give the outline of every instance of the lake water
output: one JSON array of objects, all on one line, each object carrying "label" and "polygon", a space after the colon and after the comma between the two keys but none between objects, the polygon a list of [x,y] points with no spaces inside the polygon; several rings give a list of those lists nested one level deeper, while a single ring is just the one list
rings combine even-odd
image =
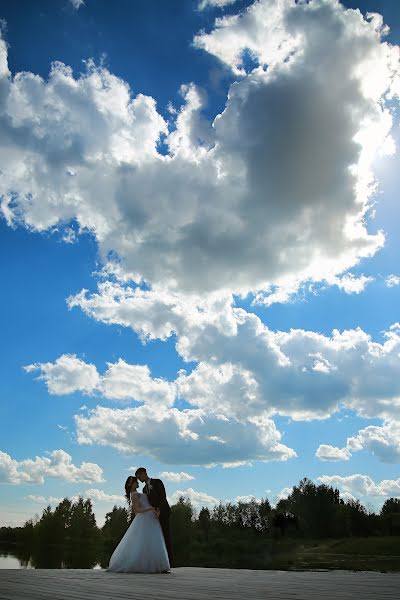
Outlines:
[{"label": "lake water", "polygon": [[99,556],[96,550],[83,551],[75,549],[72,550],[64,547],[43,547],[34,551],[14,546],[12,547],[0,548],[0,569],[24,569],[47,568],[78,568],[99,569],[106,568],[108,564],[108,556]]}]

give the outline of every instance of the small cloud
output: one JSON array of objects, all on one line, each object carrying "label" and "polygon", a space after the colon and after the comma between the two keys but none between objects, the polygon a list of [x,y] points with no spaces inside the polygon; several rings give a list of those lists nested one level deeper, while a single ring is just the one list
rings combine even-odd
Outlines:
[{"label": "small cloud", "polygon": [[234,4],[237,0],[200,0],[198,7],[198,10],[202,11],[203,10],[209,7],[213,7],[222,8],[226,6]]},{"label": "small cloud", "polygon": [[77,11],[81,6],[85,6],[85,4],[84,0],[69,0],[71,5],[72,5],[73,9]]},{"label": "small cloud", "polygon": [[44,381],[51,395],[65,395],[80,391],[87,394],[91,394],[97,387],[100,381],[100,378],[95,365],[86,363],[74,354],[64,354],[57,359],[54,363],[34,363],[22,367],[28,373],[37,370],[42,373],[36,379]]},{"label": "small cloud", "polygon": [[342,497],[346,494],[350,494],[353,498],[368,497],[400,497],[400,477],[396,480],[383,480],[379,482],[374,481],[370,476],[357,473],[352,475],[346,476],[335,475],[331,476],[321,476],[316,478],[322,483],[332,487],[338,488]]},{"label": "small cloud", "polygon": [[71,244],[76,243],[77,239],[77,234],[75,230],[71,227],[66,227],[63,232],[62,241],[66,243]]},{"label": "small cloud", "polygon": [[124,502],[126,498],[122,495],[116,495],[107,493],[102,490],[96,489],[89,489],[84,492],[84,496],[96,502]]},{"label": "small cloud", "polygon": [[216,498],[211,496],[204,492],[200,492],[196,491],[192,487],[185,490],[177,490],[171,495],[169,499],[171,504],[176,503],[181,496],[189,500],[195,509],[200,509],[205,506],[212,507],[219,503],[219,500]]},{"label": "small cloud", "polygon": [[351,454],[347,448],[340,448],[329,445],[322,444],[318,448],[316,452],[316,457],[323,461],[332,461],[349,460]]},{"label": "small cloud", "polygon": [[293,490],[293,488],[291,487],[285,487],[278,493],[276,497],[277,501],[281,500],[286,499],[289,497]]},{"label": "small cloud", "polygon": [[400,284],[400,276],[393,274],[392,274],[388,276],[385,281],[387,287],[394,287]]},{"label": "small cloud", "polygon": [[335,277],[328,283],[335,284],[348,295],[354,293],[358,294],[362,292],[367,284],[375,280],[373,277],[369,277],[362,275],[358,277],[351,273],[347,273],[341,277]]},{"label": "small cloud", "polygon": [[162,472],[160,473],[160,477],[161,479],[165,479],[172,482],[177,483],[184,481],[194,480],[196,478],[195,477],[187,473],[183,472],[169,472],[165,471],[167,472]]},{"label": "small cloud", "polygon": [[238,496],[235,498],[235,502],[238,503],[249,503],[255,501],[253,502],[259,503],[262,501],[253,495],[245,495],[243,496]]},{"label": "small cloud", "polygon": [[33,495],[31,494],[26,496],[26,500],[27,499],[39,504],[58,504],[64,499],[60,497],[55,497],[51,496],[47,497],[37,495]]}]

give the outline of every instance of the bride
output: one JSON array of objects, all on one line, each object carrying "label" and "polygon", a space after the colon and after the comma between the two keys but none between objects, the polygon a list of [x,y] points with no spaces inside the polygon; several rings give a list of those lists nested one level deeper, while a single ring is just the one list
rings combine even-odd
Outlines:
[{"label": "bride", "polygon": [[135,517],[121,540],[111,556],[107,571],[116,572],[151,573],[170,572],[170,566],[163,534],[158,518],[158,512],[150,505],[147,495],[136,491],[139,486],[137,478],[129,475],[125,484],[125,490],[128,503],[131,504],[135,513]]}]

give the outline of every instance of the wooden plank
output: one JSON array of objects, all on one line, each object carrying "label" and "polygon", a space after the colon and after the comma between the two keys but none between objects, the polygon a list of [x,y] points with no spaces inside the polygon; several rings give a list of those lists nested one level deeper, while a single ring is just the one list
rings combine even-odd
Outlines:
[{"label": "wooden plank", "polygon": [[0,600],[141,600],[145,599],[154,600],[233,600],[249,596],[254,600],[353,600],[358,597],[363,600],[397,600],[400,588],[400,574],[338,571],[300,572],[193,568],[192,567],[173,569],[169,575],[118,574],[99,570],[74,569],[12,570],[0,570]]}]

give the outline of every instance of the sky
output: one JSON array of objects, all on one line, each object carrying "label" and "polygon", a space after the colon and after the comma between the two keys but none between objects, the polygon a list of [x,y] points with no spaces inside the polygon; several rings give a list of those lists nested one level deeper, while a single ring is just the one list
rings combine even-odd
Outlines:
[{"label": "sky", "polygon": [[0,238],[1,252],[0,525],[18,526],[66,496],[91,498],[99,526],[114,504],[123,505],[124,479],[141,465],[165,483],[171,503],[186,495],[196,508],[251,498],[268,498],[273,505],[304,477],[339,488],[343,499],[356,498],[376,512],[388,497],[400,497],[400,355],[399,184],[400,10],[397,0],[335,1],[251,0],[119,0],[111,5],[107,0],[4,0],[0,5]]}]

